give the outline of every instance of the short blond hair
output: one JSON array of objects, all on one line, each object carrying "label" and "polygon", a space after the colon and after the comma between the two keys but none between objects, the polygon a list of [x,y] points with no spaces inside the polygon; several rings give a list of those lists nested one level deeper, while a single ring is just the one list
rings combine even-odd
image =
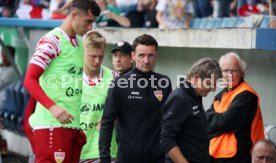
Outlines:
[{"label": "short blond hair", "polygon": [[83,38],[83,43],[85,48],[88,48],[93,47],[99,49],[105,49],[107,45],[106,40],[99,32],[95,31],[90,31],[86,33]]}]

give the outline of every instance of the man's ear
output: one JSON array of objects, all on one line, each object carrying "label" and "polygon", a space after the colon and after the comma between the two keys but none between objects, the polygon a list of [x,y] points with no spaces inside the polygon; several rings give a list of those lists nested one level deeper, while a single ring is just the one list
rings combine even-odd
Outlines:
[{"label": "man's ear", "polygon": [[76,10],[75,10],[71,12],[71,15],[74,20],[75,18],[78,14]]},{"label": "man's ear", "polygon": [[135,55],[135,54],[132,50],[131,55],[132,61],[134,61],[136,56]]}]

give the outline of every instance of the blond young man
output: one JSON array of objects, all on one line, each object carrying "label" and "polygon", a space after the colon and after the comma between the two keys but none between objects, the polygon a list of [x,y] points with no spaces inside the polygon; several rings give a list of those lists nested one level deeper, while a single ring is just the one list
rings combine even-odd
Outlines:
[{"label": "blond young man", "polygon": [[[82,150],[81,157],[81,163],[99,163],[99,148],[98,144],[100,131],[101,118],[103,113],[103,108],[107,94],[108,89],[111,82],[113,78],[113,72],[108,68],[102,65],[103,60],[106,47],[106,41],[104,37],[99,33],[95,31],[90,31],[83,37],[84,51],[84,64],[83,81],[83,85],[81,103],[81,109],[80,120],[81,128],[84,132],[87,138],[87,142],[84,146]],[[110,147],[112,160],[116,159],[117,149],[117,145],[115,139],[115,134],[113,134],[111,148]]]}]

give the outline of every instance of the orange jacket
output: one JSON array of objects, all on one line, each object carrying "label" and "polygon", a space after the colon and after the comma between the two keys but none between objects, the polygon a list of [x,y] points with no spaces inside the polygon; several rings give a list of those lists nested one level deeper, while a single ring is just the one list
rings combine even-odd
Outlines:
[{"label": "orange jacket", "polygon": [[[264,139],[264,129],[262,117],[260,107],[260,102],[259,98],[257,94],[246,82],[242,82],[239,86],[232,91],[228,92],[225,92],[222,97],[221,101],[215,101],[214,104],[214,108],[215,112],[222,113],[226,111],[228,109],[232,102],[235,97],[239,94],[245,91],[249,91],[254,94],[258,97],[258,105],[251,127],[251,140],[254,145],[257,140]],[[209,152],[212,157],[217,158],[229,158],[234,157],[237,151],[237,141],[233,130],[232,132],[224,133],[223,134],[218,136],[211,139],[209,148]]]}]

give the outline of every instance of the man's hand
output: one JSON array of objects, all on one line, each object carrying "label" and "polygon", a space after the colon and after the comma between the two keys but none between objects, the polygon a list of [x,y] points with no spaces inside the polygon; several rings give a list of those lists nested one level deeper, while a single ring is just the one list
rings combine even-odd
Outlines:
[{"label": "man's hand", "polygon": [[100,14],[102,14],[108,18],[113,19],[115,13],[111,12],[107,10],[104,11]]},{"label": "man's hand", "polygon": [[67,124],[72,123],[72,120],[74,120],[74,117],[67,111],[63,108],[60,107],[56,105],[53,105],[53,106],[49,108],[49,110],[54,117],[61,123],[63,124]]},{"label": "man's hand", "polygon": [[182,153],[178,146],[176,146],[172,148],[168,153],[169,157],[173,160],[174,163],[189,163]]},{"label": "man's hand", "polygon": [[97,130],[100,131],[101,123],[101,119],[100,119],[97,124],[96,127]]}]

